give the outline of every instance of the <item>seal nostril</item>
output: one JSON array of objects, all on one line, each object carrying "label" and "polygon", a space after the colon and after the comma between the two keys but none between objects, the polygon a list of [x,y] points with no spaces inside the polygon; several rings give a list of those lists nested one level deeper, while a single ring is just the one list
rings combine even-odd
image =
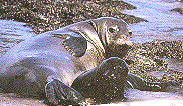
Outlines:
[{"label": "seal nostril", "polygon": [[128,32],[131,37],[132,34],[132,30],[129,29]]}]

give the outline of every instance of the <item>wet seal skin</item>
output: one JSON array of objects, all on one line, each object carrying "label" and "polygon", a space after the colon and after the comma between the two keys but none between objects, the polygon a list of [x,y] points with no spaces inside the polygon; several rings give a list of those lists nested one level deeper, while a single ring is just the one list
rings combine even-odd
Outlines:
[{"label": "wet seal skin", "polygon": [[106,103],[115,102],[120,100],[121,102],[124,98],[124,93],[125,83],[127,78],[128,72],[128,68],[126,62],[122,59],[116,57],[112,57],[110,58],[105,60],[96,68],[92,70],[86,72],[77,77],[74,81],[71,87],[75,89],[83,95],[84,97],[89,98],[94,98],[95,102],[98,103]]},{"label": "wet seal skin", "polygon": [[[6,92],[12,92],[17,93],[22,95],[39,96],[41,94],[45,95],[47,100],[47,104],[53,105],[62,104],[64,105],[69,104],[82,104],[85,100],[83,95],[74,88],[71,87],[72,84],[77,83],[77,81],[73,81],[79,76],[84,74],[81,73],[91,70],[88,72],[95,72],[99,73],[93,76],[97,77],[90,82],[92,83],[94,82],[98,84],[100,81],[102,85],[99,92],[104,92],[102,88],[104,80],[100,78],[104,74],[100,75],[100,71],[103,73],[114,73],[118,72],[114,68],[119,68],[114,66],[119,63],[119,67],[124,67],[124,64],[120,64],[119,62],[124,62],[118,58],[108,58],[112,56],[112,52],[116,53],[117,52],[121,57],[126,54],[132,44],[127,37],[130,36],[129,30],[127,28],[127,24],[123,20],[110,17],[104,17],[96,19],[88,20],[80,22],[52,31],[41,34],[26,40],[20,43],[16,46],[7,52],[0,60],[0,84],[2,89]],[[111,63],[112,67],[108,65],[108,60],[115,61],[115,59],[117,63],[113,62]],[[122,51],[117,51],[113,48],[119,46]],[[91,75],[85,73],[86,78]],[[106,104],[111,101],[105,101]],[[122,87],[117,89],[124,89]],[[123,76],[120,73],[119,76]],[[119,79],[120,77],[115,76]],[[95,79],[98,79],[98,81],[94,80]],[[112,47],[113,44],[115,47]],[[108,70],[112,72],[108,72]]]},{"label": "wet seal skin", "polygon": [[[13,92],[18,94],[39,97],[41,93],[45,99],[47,104],[52,105],[56,105],[60,104],[65,105],[73,104],[73,105],[85,103],[85,98],[90,97],[94,99],[98,103],[108,103],[119,100],[122,100],[124,96],[124,84],[128,84],[127,87],[133,87],[131,88],[146,90],[141,87],[142,83],[144,88],[149,88],[147,83],[144,83],[145,81],[134,75],[128,73],[127,65],[121,58],[126,54],[128,50],[132,45],[128,37],[131,33],[127,27],[127,24],[122,20],[110,17],[104,17],[96,19],[88,20],[80,22],[52,31],[41,34],[26,40],[20,43],[7,52],[0,60],[0,87],[6,92]],[[158,86],[154,86],[147,90],[152,90]],[[162,87],[161,88],[161,82],[158,87],[160,91]]]}]

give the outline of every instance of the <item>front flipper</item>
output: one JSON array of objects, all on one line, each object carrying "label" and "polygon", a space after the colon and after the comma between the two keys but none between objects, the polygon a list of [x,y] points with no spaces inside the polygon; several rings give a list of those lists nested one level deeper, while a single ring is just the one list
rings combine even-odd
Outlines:
[{"label": "front flipper", "polygon": [[56,37],[64,39],[63,43],[62,43],[64,47],[70,54],[74,56],[79,57],[83,56],[87,48],[87,40],[78,33],[68,30],[69,31],[61,31],[57,30],[59,31],[53,31],[53,33],[51,33],[55,36],[53,37]]},{"label": "front flipper", "polygon": [[84,97],[78,92],[72,88],[68,86],[56,79],[53,80],[53,81],[47,84],[45,88],[46,96],[50,104],[54,105],[58,105],[60,103],[64,103],[64,105],[68,105],[68,103],[71,104],[79,104],[84,102]]},{"label": "front flipper", "polygon": [[142,91],[156,91],[154,92],[162,91],[164,92],[169,90],[172,86],[176,87],[179,86],[179,83],[170,81],[168,82],[148,82],[141,78],[133,74],[129,73],[127,79],[126,83],[126,87],[131,88],[138,89]]},{"label": "front flipper", "polygon": [[83,56],[87,48],[87,41],[82,37],[75,37],[71,36],[70,38],[64,40],[63,42],[64,48],[68,51],[70,51],[68,52],[72,54],[71,55],[78,57],[79,57]]}]

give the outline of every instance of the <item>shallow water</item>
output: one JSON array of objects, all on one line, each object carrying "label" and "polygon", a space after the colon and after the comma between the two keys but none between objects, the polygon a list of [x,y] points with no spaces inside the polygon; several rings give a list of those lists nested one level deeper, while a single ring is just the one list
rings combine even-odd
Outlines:
[{"label": "shallow water", "polygon": [[35,35],[31,28],[25,26],[26,24],[27,23],[18,22],[10,20],[0,20],[0,38],[4,38],[15,39],[25,39],[30,37],[31,36]]},{"label": "shallow water", "polygon": [[163,58],[164,61],[165,59],[168,63],[168,64],[167,68],[171,68],[175,70],[176,71],[178,71],[183,72],[183,60],[175,59],[167,59]]},{"label": "shallow water", "polygon": [[131,10],[124,10],[121,12],[126,13],[132,15],[134,15],[138,17],[143,18],[149,21],[150,22],[145,22],[137,23],[129,25],[129,26],[132,30],[133,34],[132,38],[131,38],[134,43],[142,43],[152,41],[156,39],[165,40],[183,40],[183,15],[180,14],[180,13],[172,11],[169,11],[175,8],[183,7],[183,3],[181,2],[176,2],[176,0],[123,0],[137,7],[137,9]]},{"label": "shallow water", "polygon": [[35,35],[31,28],[25,26],[25,23],[19,22],[8,20],[0,20],[0,57],[9,49],[21,41],[26,39],[30,37]]}]

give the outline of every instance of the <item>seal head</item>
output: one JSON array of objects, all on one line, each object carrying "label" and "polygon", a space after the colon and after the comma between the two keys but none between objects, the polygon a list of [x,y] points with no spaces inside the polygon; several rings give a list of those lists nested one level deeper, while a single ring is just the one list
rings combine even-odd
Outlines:
[{"label": "seal head", "polygon": [[129,36],[132,35],[131,29],[130,31],[128,28],[128,26],[126,22],[120,19],[109,17],[101,17],[103,18],[95,19],[90,21],[90,25],[94,26],[102,43],[103,46],[106,54],[105,56],[106,58],[118,56],[116,57],[124,57],[129,49],[130,49],[133,44],[132,43],[129,39]]}]

